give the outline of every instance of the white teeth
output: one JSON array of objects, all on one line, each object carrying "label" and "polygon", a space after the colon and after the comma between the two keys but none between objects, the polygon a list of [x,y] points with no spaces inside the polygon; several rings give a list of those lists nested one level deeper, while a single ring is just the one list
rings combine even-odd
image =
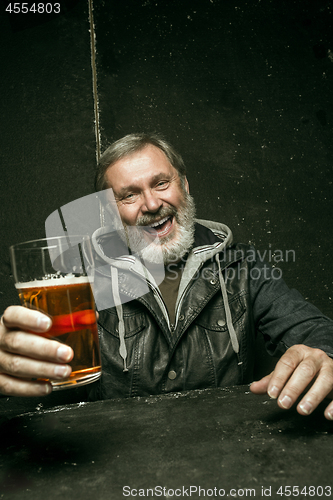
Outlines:
[{"label": "white teeth", "polygon": [[149,225],[149,227],[155,227],[161,225],[169,219],[169,217],[165,217],[165,218],[161,220],[156,222]]}]

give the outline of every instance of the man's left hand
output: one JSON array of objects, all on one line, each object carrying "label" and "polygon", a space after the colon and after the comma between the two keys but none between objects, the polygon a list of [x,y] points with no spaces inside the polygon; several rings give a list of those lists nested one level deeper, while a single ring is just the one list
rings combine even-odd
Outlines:
[{"label": "man's left hand", "polygon": [[[308,347],[304,345],[295,345],[288,349],[285,354],[281,357],[272,373],[258,381],[251,383],[250,390],[256,394],[262,394],[266,393],[272,398],[277,400],[280,407],[288,410],[296,401],[311,383],[314,382],[304,395],[297,406],[297,411],[302,415],[309,415],[325,397],[333,399],[333,360],[321,350]],[[330,402],[325,410],[324,414],[327,419],[333,420],[333,402]]]}]

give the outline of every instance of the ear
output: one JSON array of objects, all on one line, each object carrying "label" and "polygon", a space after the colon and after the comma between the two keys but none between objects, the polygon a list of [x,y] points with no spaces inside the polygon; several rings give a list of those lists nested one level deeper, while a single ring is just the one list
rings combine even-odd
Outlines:
[{"label": "ear", "polygon": [[189,185],[186,175],[184,178],[184,183],[185,189],[189,195]]}]

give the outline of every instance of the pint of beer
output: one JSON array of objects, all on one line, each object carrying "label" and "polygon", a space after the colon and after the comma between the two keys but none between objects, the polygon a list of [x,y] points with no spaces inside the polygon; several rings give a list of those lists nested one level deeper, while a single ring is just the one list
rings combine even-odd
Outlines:
[{"label": "pint of beer", "polygon": [[74,352],[74,357],[70,364],[73,371],[67,380],[50,380],[54,390],[76,387],[93,382],[101,377],[101,367],[94,299],[92,291],[92,263],[90,243],[89,238],[76,236],[69,239],[65,237],[43,239],[15,245],[11,248],[12,265],[17,288],[22,305],[26,307],[39,310],[51,317],[52,321],[52,326],[46,333],[38,334],[58,341],[70,346]]}]

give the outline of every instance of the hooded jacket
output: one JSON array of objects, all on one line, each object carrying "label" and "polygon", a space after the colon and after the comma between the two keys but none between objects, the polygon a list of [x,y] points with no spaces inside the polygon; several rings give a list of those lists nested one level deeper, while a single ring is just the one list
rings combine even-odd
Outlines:
[{"label": "hooded jacket", "polygon": [[313,305],[305,301],[297,291],[289,289],[281,277],[271,266],[261,260],[252,246],[232,243],[232,234],[229,228],[220,223],[197,220],[195,228],[195,242],[187,258],[180,284],[176,306],[175,324],[171,324],[162,296],[152,275],[135,256],[123,254],[117,249],[117,257],[107,257],[106,247],[110,242],[104,237],[107,231],[104,227],[93,234],[93,241],[99,264],[95,278],[101,278],[104,284],[98,287],[104,296],[112,295],[114,306],[100,311],[99,320],[99,337],[102,359],[102,375],[100,380],[88,387],[90,400],[122,397],[154,395],[168,392],[243,384],[252,382],[256,355],[256,335],[263,335],[268,353],[278,357],[292,345],[301,343],[324,350],[329,356],[333,356],[333,321],[326,317]]}]

